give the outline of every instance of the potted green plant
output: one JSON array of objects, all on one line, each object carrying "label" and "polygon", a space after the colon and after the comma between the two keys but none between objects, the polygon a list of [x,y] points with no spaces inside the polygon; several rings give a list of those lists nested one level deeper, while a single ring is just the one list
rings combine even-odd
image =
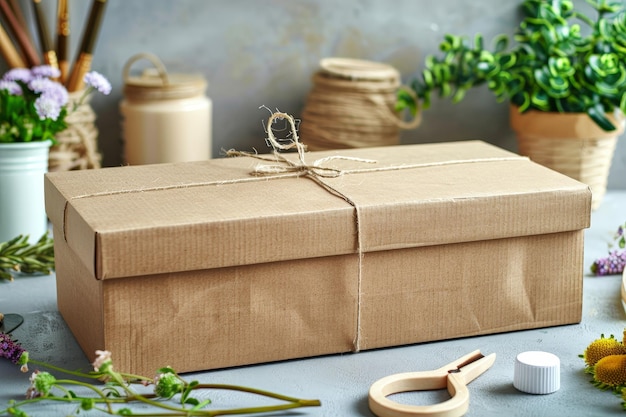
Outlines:
[{"label": "potted green plant", "polygon": [[[508,35],[496,36],[492,50],[485,49],[482,35],[476,35],[472,43],[463,36],[446,35],[440,46],[442,56],[428,56],[420,76],[410,84],[424,109],[430,107],[432,93],[451,98],[454,103],[462,100],[469,89],[484,84],[495,94],[498,101],[508,101],[510,105],[511,125],[517,135],[519,152],[540,163],[590,185],[594,196],[594,208],[598,205],[605,191],[608,173],[617,137],[623,132],[626,109],[626,14],[623,0],[585,0],[598,15],[593,19],[575,8],[572,0],[525,0],[522,4],[524,16],[514,36],[515,43],[511,45]],[[401,91],[398,96],[397,107],[399,111],[408,108],[416,113],[418,105],[411,96]],[[590,173],[584,170],[588,167],[594,168]]]},{"label": "potted green plant", "polygon": [[[59,70],[48,66],[38,66],[31,69],[15,68],[5,73],[0,80],[0,241],[7,241],[19,235],[28,235],[34,241],[47,232],[47,220],[44,207],[43,174],[47,172],[49,147],[55,142],[55,135],[67,128],[65,117],[74,110],[68,107],[68,93],[65,87],[53,79],[60,77]],[[107,80],[95,71],[84,76],[88,86],[84,93],[84,97],[96,89],[107,95],[111,88]]]}]

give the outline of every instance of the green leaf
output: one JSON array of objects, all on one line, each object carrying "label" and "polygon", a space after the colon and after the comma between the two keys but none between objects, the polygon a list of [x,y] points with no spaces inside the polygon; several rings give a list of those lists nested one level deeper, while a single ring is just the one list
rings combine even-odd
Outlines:
[{"label": "green leaf", "polygon": [[534,91],[530,96],[531,106],[539,110],[544,111],[549,111],[550,107],[549,104],[550,100],[549,97],[545,91]]},{"label": "green leaf", "polygon": [[184,400],[184,404],[188,404],[194,406],[196,406],[200,404],[200,402],[195,398],[189,397]]},{"label": "green leaf", "polygon": [[417,104],[411,95],[407,92],[401,89],[397,92],[397,98],[395,106],[395,112],[401,112],[408,109],[413,116],[417,114]]},{"label": "green leaf", "polygon": [[92,410],[95,404],[95,399],[93,398],[84,398],[81,400],[81,404],[80,408],[83,410],[87,411]]},{"label": "green leaf", "polygon": [[477,50],[483,50],[483,44],[484,44],[482,35],[480,34],[476,34],[474,38],[474,48]]},{"label": "green leaf", "polygon": [[446,82],[445,82],[441,84],[440,92],[440,96],[445,98],[450,96],[452,92],[452,88],[450,83]]},{"label": "green leaf", "polygon": [[183,404],[187,403],[190,394],[193,390],[199,383],[198,381],[192,381],[186,385],[184,390],[181,396],[181,403]]},{"label": "green leaf", "polygon": [[587,113],[596,124],[606,131],[613,131],[617,129],[612,123],[606,116],[606,112],[602,106],[596,106],[590,107],[587,111]]},{"label": "green leaf", "polygon": [[433,74],[430,70],[426,69],[425,69],[422,74],[425,86],[429,88],[433,88],[435,84],[434,83],[434,79]]},{"label": "green leaf", "polygon": [[211,404],[211,400],[208,399],[198,403],[198,404],[191,409],[194,411],[199,410],[210,404]]},{"label": "green leaf", "polygon": [[508,36],[504,35],[498,35],[494,40],[494,54],[500,54],[504,52],[507,48],[509,43],[509,39]]},{"label": "green leaf", "polygon": [[159,374],[173,373],[174,374],[176,373],[171,367],[167,366],[168,367],[159,368],[156,373]]},{"label": "green leaf", "polygon": [[456,91],[452,99],[452,102],[456,104],[463,100],[466,94],[468,89],[467,88],[459,87]]},{"label": "green leaf", "polygon": [[423,95],[422,100],[422,107],[423,109],[427,109],[431,107],[431,95],[429,92],[425,92]]}]

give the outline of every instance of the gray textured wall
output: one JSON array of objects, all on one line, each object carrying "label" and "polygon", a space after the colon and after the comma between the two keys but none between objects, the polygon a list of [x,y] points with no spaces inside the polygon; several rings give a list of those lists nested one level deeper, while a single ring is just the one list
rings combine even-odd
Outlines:
[{"label": "gray textured wall", "polygon": [[[444,33],[473,35],[480,31],[488,39],[501,32],[512,34],[519,20],[518,1],[498,0],[397,0],[393,1],[355,0],[233,0],[226,1],[185,0],[109,0],[101,34],[97,44],[93,68],[107,76],[113,84],[113,93],[106,97],[96,96],[92,102],[98,114],[99,142],[106,166],[123,164],[123,152],[118,105],[122,97],[122,67],[128,58],[138,52],[150,52],[158,54],[171,72],[202,72],[209,81],[208,94],[213,101],[213,157],[220,156],[220,149],[265,149],[262,119],[267,119],[267,111],[258,109],[263,105],[299,116],[311,85],[310,78],[322,58],[332,56],[352,57],[386,62],[399,69],[406,82],[420,69],[425,55],[435,52]],[[478,89],[470,92],[463,103],[435,102],[433,108],[425,113],[419,129],[403,133],[403,143],[412,143],[472,139],[481,139],[516,152],[514,136],[508,125],[507,104],[497,104],[489,91]],[[622,136],[615,155],[608,187],[626,189],[626,144]],[[76,50],[90,0],[72,0],[72,51]],[[55,2],[45,0],[52,28]],[[30,1],[22,0],[22,5],[30,11]]]}]

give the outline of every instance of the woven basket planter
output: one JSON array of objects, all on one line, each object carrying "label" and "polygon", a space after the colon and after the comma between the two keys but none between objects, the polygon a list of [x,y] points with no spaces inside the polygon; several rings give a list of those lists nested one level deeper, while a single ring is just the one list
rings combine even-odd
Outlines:
[{"label": "woven basket planter", "polygon": [[50,150],[48,171],[63,171],[101,168],[101,156],[98,151],[98,131],[95,123],[97,117],[89,102],[91,96],[89,95],[78,105],[83,92],[70,93],[68,108],[68,115],[65,119],[68,127],[63,131],[54,136],[57,142]]},{"label": "woven basket planter", "polygon": [[531,111],[521,114],[515,106],[510,107],[510,120],[511,126],[516,133],[519,153],[542,165],[589,185],[592,192],[592,209],[596,209],[600,204],[606,192],[607,181],[617,139],[624,131],[624,118],[609,117],[618,129],[611,132],[604,131],[593,122],[586,113],[558,113]]}]

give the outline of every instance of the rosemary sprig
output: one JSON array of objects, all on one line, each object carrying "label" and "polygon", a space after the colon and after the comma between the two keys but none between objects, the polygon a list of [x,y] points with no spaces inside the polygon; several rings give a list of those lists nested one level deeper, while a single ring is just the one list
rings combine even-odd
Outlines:
[{"label": "rosemary sprig", "polygon": [[45,274],[50,274],[54,267],[54,255],[53,240],[47,232],[34,244],[28,243],[29,235],[20,235],[8,241],[0,243],[0,280],[6,280],[13,281],[14,277],[13,272],[19,272],[27,274],[32,274],[36,273]]}]

